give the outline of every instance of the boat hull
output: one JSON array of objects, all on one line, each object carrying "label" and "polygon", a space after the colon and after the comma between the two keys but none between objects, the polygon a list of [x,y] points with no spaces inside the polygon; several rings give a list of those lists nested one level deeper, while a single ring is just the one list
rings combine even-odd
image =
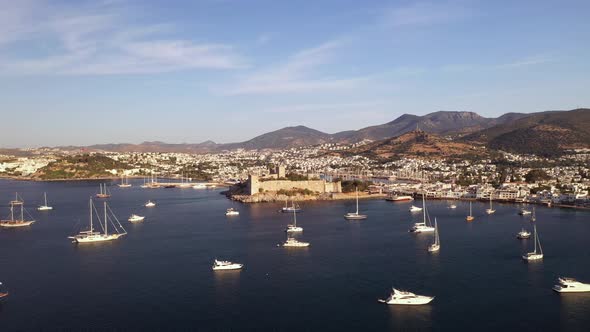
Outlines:
[{"label": "boat hull", "polygon": [[522,256],[523,260],[528,261],[535,261],[542,260],[543,258],[543,254],[527,254]]},{"label": "boat hull", "polygon": [[362,220],[367,219],[367,215],[364,215],[352,213],[353,214],[348,214],[344,215],[344,218],[348,220]]},{"label": "boat hull", "polygon": [[77,243],[87,243],[104,242],[118,239],[119,238],[125,234],[119,234],[105,235],[107,236],[100,234],[102,235],[94,235],[83,237],[70,237]]},{"label": "boat hull", "polygon": [[39,211],[44,211],[53,210],[53,207],[47,206],[41,206],[36,209]]},{"label": "boat hull", "polygon": [[14,228],[23,227],[29,226],[35,222],[36,221],[13,221],[7,220],[9,221],[0,221],[0,227],[10,228]]},{"label": "boat hull", "polygon": [[382,300],[377,300],[380,302],[390,305],[423,305],[428,304],[434,300],[434,297],[421,296],[411,299],[404,299]]},{"label": "boat hull", "polygon": [[438,252],[440,249],[440,245],[434,245],[434,244],[429,246],[428,251],[429,252],[433,253],[434,252]]},{"label": "boat hull", "polygon": [[216,271],[225,270],[240,270],[243,268],[243,264],[231,264],[233,265],[221,266],[215,266],[215,264],[212,268],[212,270]]}]

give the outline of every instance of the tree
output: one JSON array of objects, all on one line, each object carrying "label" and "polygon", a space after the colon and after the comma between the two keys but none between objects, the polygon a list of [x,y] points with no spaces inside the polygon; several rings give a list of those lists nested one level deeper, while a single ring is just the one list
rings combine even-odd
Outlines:
[{"label": "tree", "polygon": [[528,172],[525,176],[525,181],[528,183],[533,183],[550,179],[550,177],[544,170],[538,169],[533,169]]}]

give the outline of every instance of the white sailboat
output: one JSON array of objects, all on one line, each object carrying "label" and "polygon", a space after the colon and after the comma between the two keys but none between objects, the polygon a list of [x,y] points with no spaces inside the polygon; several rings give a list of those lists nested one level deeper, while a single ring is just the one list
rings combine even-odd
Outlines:
[{"label": "white sailboat", "polygon": [[[108,208],[111,214],[111,218],[107,215],[107,203],[104,201],[104,226],[99,217],[99,226],[103,229],[104,233],[97,231],[95,231],[93,221],[93,212],[96,212],[98,218],[98,213],[93,203],[92,199],[89,200],[89,208],[90,212],[89,215],[90,229],[87,231],[80,231],[78,235],[67,237],[73,240],[74,243],[84,243],[101,242],[115,240],[127,234],[127,233],[112,211]],[[114,229],[115,233],[108,234],[108,227],[109,221]],[[114,223],[115,220],[117,224]]]},{"label": "white sailboat", "polygon": [[99,184],[100,188],[100,190],[98,194],[96,194],[96,197],[99,198],[107,198],[111,197],[111,195],[107,190],[106,184]]},{"label": "white sailboat", "polygon": [[152,207],[156,206],[155,202],[153,202],[150,200],[149,199],[147,203],[145,203],[145,207]]},{"label": "white sailboat", "polygon": [[[35,222],[35,220],[26,220],[24,215],[25,211],[24,206],[24,200],[18,196],[17,192],[15,200],[10,202],[10,219],[4,220],[0,220],[0,227],[13,228],[29,226]],[[20,206],[20,217],[14,213],[15,206]],[[28,216],[28,211],[27,214]]]},{"label": "white sailboat", "polygon": [[429,246],[428,251],[431,252],[438,252],[440,249],[440,241],[438,227],[436,217],[435,220],[435,239],[434,243]]},{"label": "white sailboat", "polygon": [[287,233],[302,232],[303,232],[303,228],[298,226],[297,225],[296,215],[296,211],[293,211],[293,217],[294,223],[287,226],[286,231]]},{"label": "white sailboat", "polygon": [[493,209],[492,202],[492,195],[490,192],[490,206],[487,210],[486,208],[486,213],[488,214],[492,214],[496,212],[497,211]]},{"label": "white sailboat", "polygon": [[117,185],[122,188],[127,188],[132,186],[132,185],[128,183],[128,179],[127,177],[123,175],[121,178],[121,183]]},{"label": "white sailboat", "polygon": [[294,201],[292,201],[292,206],[288,206],[288,202],[286,199],[285,204],[286,205],[282,208],[281,212],[285,213],[296,212],[300,212],[301,210],[299,206],[294,203]]},{"label": "white sailboat", "polygon": [[435,228],[430,225],[429,218],[427,218],[427,211],[425,203],[425,196],[423,193],[422,197],[423,203],[423,221],[418,223],[415,223],[413,227],[410,230],[410,232],[418,233],[427,232],[434,232]]},{"label": "white sailboat", "polygon": [[532,261],[539,260],[543,259],[543,253],[541,245],[536,228],[536,224],[534,227],[534,251],[526,254],[522,256],[523,259],[527,261]]},{"label": "white sailboat", "polygon": [[37,210],[42,211],[52,210],[54,208],[50,206],[48,206],[46,193],[44,191],[44,205],[39,206],[37,209]]},{"label": "white sailboat", "polygon": [[470,202],[470,211],[468,216],[466,217],[466,221],[470,222],[474,220],[475,219],[473,215],[472,214],[472,202]]},{"label": "white sailboat", "polygon": [[367,218],[367,215],[359,214],[359,204],[358,206],[359,201],[358,192],[358,188],[356,188],[356,212],[352,213],[353,212],[350,212],[344,215],[344,218],[348,220],[362,220]]},{"label": "white sailboat", "polygon": [[383,300],[381,299],[377,300],[382,303],[390,304],[405,305],[422,305],[430,303],[434,298],[434,297],[418,295],[407,291],[401,291],[394,288],[388,299]]}]

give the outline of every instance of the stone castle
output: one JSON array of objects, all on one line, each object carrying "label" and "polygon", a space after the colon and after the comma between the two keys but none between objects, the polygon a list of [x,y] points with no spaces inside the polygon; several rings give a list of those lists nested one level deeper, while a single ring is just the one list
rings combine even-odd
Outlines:
[{"label": "stone castle", "polygon": [[291,190],[295,189],[304,190],[306,189],[320,194],[331,193],[341,193],[342,191],[341,182],[328,182],[325,180],[305,180],[301,181],[283,180],[286,174],[284,166],[278,166],[275,170],[274,174],[261,178],[256,175],[249,175],[247,183],[247,194],[252,195],[264,192],[276,192],[280,190]]}]

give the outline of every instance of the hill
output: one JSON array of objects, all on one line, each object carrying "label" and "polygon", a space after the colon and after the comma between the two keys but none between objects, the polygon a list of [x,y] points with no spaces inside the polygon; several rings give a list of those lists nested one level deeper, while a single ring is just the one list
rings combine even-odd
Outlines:
[{"label": "hill", "polygon": [[48,180],[79,179],[86,179],[110,177],[114,175],[106,171],[110,169],[128,169],[128,165],[114,160],[105,156],[97,154],[93,155],[83,154],[85,155],[71,156],[65,157],[59,160],[50,163],[46,166],[38,170],[32,177],[33,179]]},{"label": "hill", "polygon": [[429,134],[422,130],[414,130],[395,137],[378,141],[349,150],[343,153],[347,155],[364,155],[368,157],[383,159],[390,159],[396,157],[407,157],[426,156],[432,158],[441,158],[453,156],[470,155],[483,155],[485,150],[472,144],[450,140],[434,134]]},{"label": "hill", "polygon": [[474,141],[484,144],[491,149],[501,150],[518,153],[527,153],[548,156],[554,156],[562,154],[565,149],[590,147],[590,109],[577,109],[569,111],[553,111],[537,113],[480,131],[464,137],[465,142]]},{"label": "hill", "polygon": [[287,127],[271,132],[263,134],[245,142],[228,144],[223,144],[217,147],[219,149],[226,149],[228,150],[240,148],[249,149],[282,149],[300,146],[313,145],[329,142],[332,140],[332,136],[329,134],[303,126],[295,126],[293,127]]}]

